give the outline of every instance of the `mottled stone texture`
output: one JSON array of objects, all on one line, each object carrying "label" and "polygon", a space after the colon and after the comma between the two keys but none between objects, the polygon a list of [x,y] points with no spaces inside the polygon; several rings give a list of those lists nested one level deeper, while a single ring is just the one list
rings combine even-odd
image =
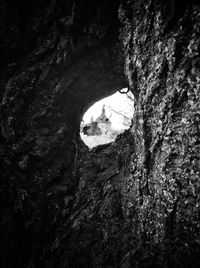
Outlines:
[{"label": "mottled stone texture", "polygon": [[[47,267],[86,268],[117,267],[125,268],[140,267],[200,267],[200,195],[199,168],[200,72],[200,7],[198,1],[121,0],[121,2],[114,0],[79,0],[25,1],[19,0],[14,3],[10,1],[2,1],[0,8],[0,38],[1,42],[0,85],[0,169],[1,173],[0,190],[1,213],[0,224],[1,231],[0,252],[0,263],[3,268],[23,267],[30,268]],[[89,152],[79,139],[79,126],[82,114],[95,101],[128,85],[135,95],[135,112],[130,130],[119,136],[114,144],[97,147]]]}]

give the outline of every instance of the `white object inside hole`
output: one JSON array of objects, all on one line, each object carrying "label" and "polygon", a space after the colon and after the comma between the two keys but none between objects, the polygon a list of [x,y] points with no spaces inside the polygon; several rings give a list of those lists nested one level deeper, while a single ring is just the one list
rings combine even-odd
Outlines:
[{"label": "white object inside hole", "polygon": [[116,93],[95,103],[95,104],[91,106],[83,116],[80,128],[80,135],[85,144],[90,148],[92,148],[98,145],[103,144],[109,143],[115,140],[117,136],[123,132],[130,127],[134,111],[134,95],[129,91],[126,95],[127,90],[126,88],[121,90],[124,94],[117,91]]}]

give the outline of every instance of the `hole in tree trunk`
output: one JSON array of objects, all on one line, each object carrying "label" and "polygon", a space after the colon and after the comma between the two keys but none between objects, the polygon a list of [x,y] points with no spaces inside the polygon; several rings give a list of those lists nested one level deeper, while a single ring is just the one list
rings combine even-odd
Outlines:
[{"label": "hole in tree trunk", "polygon": [[114,141],[118,135],[122,133],[131,126],[131,119],[133,115],[134,111],[134,97],[131,92],[127,92],[127,88],[123,88],[120,92],[118,91],[108,97],[102,99],[98,101],[89,108],[85,113],[82,118],[80,129],[80,134],[81,138],[88,147],[91,148],[102,144],[106,144]]}]

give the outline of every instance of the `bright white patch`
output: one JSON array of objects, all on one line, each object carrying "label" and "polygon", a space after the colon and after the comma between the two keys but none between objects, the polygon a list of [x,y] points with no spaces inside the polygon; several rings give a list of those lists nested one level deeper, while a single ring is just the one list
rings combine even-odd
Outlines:
[{"label": "bright white patch", "polygon": [[[118,130],[125,129],[125,124],[131,123],[131,119],[133,115],[134,111],[134,97],[132,93],[128,91],[128,95],[126,94],[121,94],[120,92],[116,92],[116,93],[112,95],[97,102],[89,108],[83,117],[83,123],[86,124],[91,122],[91,118],[93,117],[93,121],[94,120],[99,117],[102,111],[103,104],[104,106],[105,104],[106,115],[110,120],[112,124],[112,128]],[[128,89],[124,89],[125,92]]]},{"label": "bright white patch", "polygon": [[[102,144],[108,143],[114,141],[116,137],[126,129],[130,127],[134,111],[134,96],[130,91],[126,94],[121,94],[120,92],[116,92],[116,93],[95,103],[95,104],[90,107],[84,115],[81,124],[81,129],[85,125],[94,121],[101,115],[103,106],[105,107],[105,113],[111,122],[111,130],[108,134],[104,134],[99,136],[90,136],[84,135],[81,131],[80,136],[90,149],[97,145]],[[127,88],[120,90],[123,92],[127,92]]]}]

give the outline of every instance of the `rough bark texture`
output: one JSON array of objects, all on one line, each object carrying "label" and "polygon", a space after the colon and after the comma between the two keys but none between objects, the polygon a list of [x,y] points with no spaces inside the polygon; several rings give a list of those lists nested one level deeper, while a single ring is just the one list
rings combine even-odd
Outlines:
[{"label": "rough bark texture", "polygon": [[[200,143],[199,123],[200,117],[200,56],[200,7],[197,1],[122,0],[121,3],[114,0],[97,1],[75,0],[33,1],[29,2],[20,0],[14,4],[10,1],[2,1],[0,8],[0,39],[5,41],[1,43],[0,112],[0,158],[1,178],[0,187],[1,217],[0,221],[1,235],[0,249],[1,255],[1,267],[70,267],[196,267],[200,266],[200,185],[199,181],[200,169],[199,157]],[[79,128],[81,117],[86,109],[97,100],[114,92],[128,85],[135,95],[135,112],[130,130],[119,136],[114,144],[97,147],[90,152],[79,139]]]}]

